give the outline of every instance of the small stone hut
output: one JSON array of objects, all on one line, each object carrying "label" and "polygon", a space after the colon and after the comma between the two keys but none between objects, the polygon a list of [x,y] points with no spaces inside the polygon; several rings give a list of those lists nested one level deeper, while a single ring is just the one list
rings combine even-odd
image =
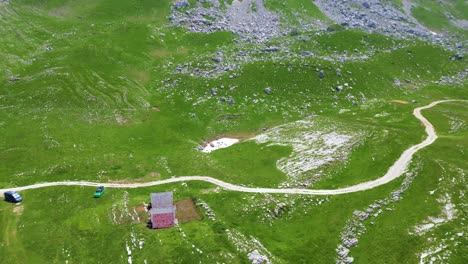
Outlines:
[{"label": "small stone hut", "polygon": [[153,229],[165,228],[174,226],[176,213],[176,208],[173,203],[173,192],[164,192],[162,193],[151,193],[151,207],[150,211],[151,217],[151,224]]}]

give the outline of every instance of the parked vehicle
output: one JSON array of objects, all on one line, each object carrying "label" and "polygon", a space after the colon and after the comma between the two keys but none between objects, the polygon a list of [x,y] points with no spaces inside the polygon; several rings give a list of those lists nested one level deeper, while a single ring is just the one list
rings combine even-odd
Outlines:
[{"label": "parked vehicle", "polygon": [[94,194],[94,198],[98,198],[102,196],[104,193],[104,186],[99,186],[101,187],[98,187]]},{"label": "parked vehicle", "polygon": [[17,192],[13,191],[7,191],[4,193],[4,197],[5,201],[13,203],[18,203],[22,201],[22,197]]}]

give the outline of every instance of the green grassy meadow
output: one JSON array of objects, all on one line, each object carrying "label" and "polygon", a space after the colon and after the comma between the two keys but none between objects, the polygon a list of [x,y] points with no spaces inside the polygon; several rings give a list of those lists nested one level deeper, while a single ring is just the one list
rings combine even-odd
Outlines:
[{"label": "green grassy meadow", "polygon": [[[206,175],[234,184],[256,187],[277,187],[289,177],[276,166],[278,161],[291,155],[292,147],[256,143],[247,139],[280,125],[311,118],[319,132],[334,126],[343,134],[359,131],[363,137],[344,160],[336,160],[321,168],[321,178],[309,188],[330,190],[380,178],[404,150],[425,138],[424,128],[412,114],[414,108],[442,99],[467,99],[468,84],[437,85],[435,81],[467,70],[466,58],[453,61],[454,52],[416,40],[395,40],[386,36],[342,29],[332,32],[303,30],[275,38],[264,44],[242,43],[232,32],[196,33],[169,24],[172,0],[74,0],[14,0],[0,6],[0,189],[51,181],[82,180],[99,182],[124,181],[150,181],[180,176]],[[92,199],[93,187],[55,187],[21,192],[24,200],[19,206],[0,202],[0,256],[8,263],[129,263],[128,248],[134,263],[249,263],[245,247],[252,248],[254,238],[270,252],[272,263],[335,263],[341,233],[355,210],[363,210],[375,201],[387,197],[402,185],[402,178],[369,191],[336,196],[267,195],[238,193],[215,189],[213,185],[195,182],[134,189],[108,189],[102,198]],[[366,231],[351,251],[356,263],[418,263],[418,253],[432,245],[427,237],[446,240],[452,254],[445,263],[463,263],[467,260],[466,219],[464,174],[467,170],[467,103],[456,102],[437,106],[422,113],[433,123],[440,137],[435,143],[415,155],[409,169],[417,175],[401,200],[378,216],[365,221]],[[204,208],[198,207],[204,220],[181,224],[177,228],[149,230],[144,221],[132,219],[133,209],[149,201],[149,192],[173,191],[176,200],[195,198],[208,204],[217,217],[214,221],[208,217]],[[281,21],[297,28],[296,18],[332,23],[311,1],[285,1],[267,0],[264,6],[281,14]],[[240,63],[237,70],[208,78],[174,72],[178,64],[203,70],[215,67],[212,59],[221,49],[227,61],[234,61],[240,52],[254,51],[248,61]],[[442,204],[436,199],[449,194],[457,211],[456,218],[439,226],[423,236],[410,235],[407,231],[428,217],[442,213]],[[219,137],[238,137],[246,140],[231,147],[206,154],[197,150],[198,146]],[[445,20],[427,20],[427,26],[451,30]],[[272,211],[279,202],[288,203],[287,209],[276,218]],[[269,45],[284,48],[276,54],[257,52]],[[228,231],[244,234],[240,244],[228,236]],[[433,16],[417,9],[413,14],[422,21]],[[454,6],[453,14],[464,20],[467,15]],[[236,101],[232,106],[218,99],[230,96]],[[465,236],[450,242],[456,232],[465,232]],[[296,54],[309,50],[315,56],[303,57]],[[336,87],[345,83],[352,87],[339,92]],[[356,58],[342,61],[337,58],[345,54]],[[212,88],[217,88],[217,96],[209,95]],[[320,70],[324,71],[325,78],[317,78]],[[269,96],[263,91],[266,87],[272,88]],[[402,82],[401,87],[394,84],[395,78]],[[391,100],[407,101],[402,104]]]}]

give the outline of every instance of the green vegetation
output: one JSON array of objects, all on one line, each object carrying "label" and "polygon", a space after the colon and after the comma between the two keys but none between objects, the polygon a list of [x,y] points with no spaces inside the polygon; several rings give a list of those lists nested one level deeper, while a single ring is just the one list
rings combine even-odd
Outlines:
[{"label": "green vegetation", "polygon": [[[418,256],[413,252],[420,252],[439,245],[430,242],[433,237],[447,240],[447,244],[451,249],[451,263],[462,263],[466,255],[466,250],[451,243],[457,243],[466,244],[466,239],[456,236],[455,241],[450,240],[449,236],[462,231],[465,219],[461,215],[466,214],[466,208],[463,204],[463,195],[466,191],[463,175],[468,168],[465,161],[468,157],[462,150],[468,146],[467,128],[465,124],[459,131],[454,131],[450,121],[456,119],[463,122],[468,120],[466,103],[452,103],[448,105],[441,105],[424,113],[437,129],[440,137],[431,148],[423,151],[416,158],[422,164],[417,176],[404,198],[393,211],[386,213],[373,225],[368,225],[369,231],[363,236],[359,245],[356,249],[356,260],[360,263],[373,263],[376,257],[386,263],[394,263],[398,261],[410,263],[419,262]],[[459,216],[453,220],[444,223],[421,236],[409,234],[413,227],[419,224],[429,217],[443,216],[444,204],[437,200],[447,195],[451,198]],[[380,245],[375,250],[369,251],[365,249],[376,244]]]},{"label": "green vegetation", "polygon": [[466,1],[460,0],[442,2],[423,0],[414,1],[417,6],[411,9],[413,16],[426,26],[431,29],[437,32],[444,31],[458,33],[467,35],[468,31],[460,26],[457,27],[456,20],[464,21],[468,21],[468,6]]},{"label": "green vegetation", "polygon": [[[85,180],[98,182],[127,181],[151,181],[186,175],[207,175],[230,183],[255,187],[277,187],[290,179],[277,166],[277,161],[290,157],[293,147],[257,143],[247,140],[280,125],[306,119],[315,123],[314,133],[334,129],[342,135],[360,133],[359,141],[351,147],[346,159],[333,161],[311,172],[321,175],[310,188],[319,189],[344,187],[381,177],[406,148],[422,141],[425,136],[424,129],[412,114],[414,108],[441,99],[466,98],[467,81],[457,85],[438,85],[434,83],[444,76],[452,76],[467,69],[466,59],[451,61],[454,53],[431,44],[413,40],[395,40],[389,37],[336,27],[334,32],[299,30],[263,44],[243,43],[232,32],[196,33],[169,24],[171,0],[75,0],[14,0],[0,7],[0,171],[0,188],[63,180]],[[94,187],[55,187],[20,192],[25,200],[19,206],[0,202],[0,256],[12,263],[88,262],[93,263],[124,263],[128,261],[127,246],[131,248],[133,263],[194,263],[248,263],[247,253],[226,232],[239,232],[244,240],[257,239],[273,256],[274,263],[330,263],[335,261],[341,233],[355,210],[363,210],[375,201],[387,197],[402,184],[403,178],[369,191],[333,197],[249,194],[222,191],[209,184],[196,182],[125,190],[108,188],[101,198],[93,199]],[[466,172],[467,126],[466,103],[451,103],[438,106],[423,113],[434,125],[440,136],[437,142],[415,156],[410,171],[417,175],[413,183],[394,208],[364,222],[367,230],[351,253],[358,263],[415,263],[421,251],[429,246],[428,235],[410,235],[408,231],[428,217],[438,215],[442,209],[438,197],[448,192],[460,216],[467,213],[459,194],[465,190],[461,172]],[[177,200],[192,198],[208,203],[217,218],[211,220],[202,206],[197,207],[205,216],[203,220],[182,224],[177,228],[150,231],[145,225],[147,214],[139,209],[149,198],[149,192],[173,191]],[[285,1],[267,0],[265,6],[281,15],[281,22],[298,29],[298,20],[330,22],[311,1],[289,0]],[[413,9],[417,18],[437,29],[452,30],[438,5]],[[198,146],[220,137],[235,137],[246,139],[242,143],[208,154],[197,151]],[[205,78],[197,76],[197,71],[211,71],[217,65],[213,60],[220,50],[227,64],[238,64],[235,70]],[[430,236],[449,239],[447,233],[459,232],[465,221],[460,217],[431,231]],[[452,251],[451,263],[462,263],[466,257],[466,239]],[[446,6],[457,19],[467,19],[463,0]],[[283,201],[287,207],[275,218],[274,210]],[[282,47],[278,52],[261,52],[267,46]],[[232,105],[220,101],[231,96],[236,102]],[[250,54],[244,61],[235,59],[246,53]],[[272,90],[270,96],[263,91],[267,86]],[[218,91],[215,97],[209,93],[214,87]],[[306,50],[314,56],[299,56]],[[179,66],[189,71],[175,73]],[[258,12],[258,6],[251,5],[252,12]],[[325,78],[317,77],[322,70]]]}]

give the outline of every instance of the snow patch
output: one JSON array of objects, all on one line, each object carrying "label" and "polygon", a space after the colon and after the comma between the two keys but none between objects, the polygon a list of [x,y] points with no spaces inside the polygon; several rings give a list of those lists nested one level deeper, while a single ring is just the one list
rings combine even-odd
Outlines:
[{"label": "snow patch", "polygon": [[226,148],[239,142],[240,141],[239,139],[227,138],[223,138],[209,142],[208,144],[200,150],[205,153],[210,153],[214,151],[219,149]]}]

